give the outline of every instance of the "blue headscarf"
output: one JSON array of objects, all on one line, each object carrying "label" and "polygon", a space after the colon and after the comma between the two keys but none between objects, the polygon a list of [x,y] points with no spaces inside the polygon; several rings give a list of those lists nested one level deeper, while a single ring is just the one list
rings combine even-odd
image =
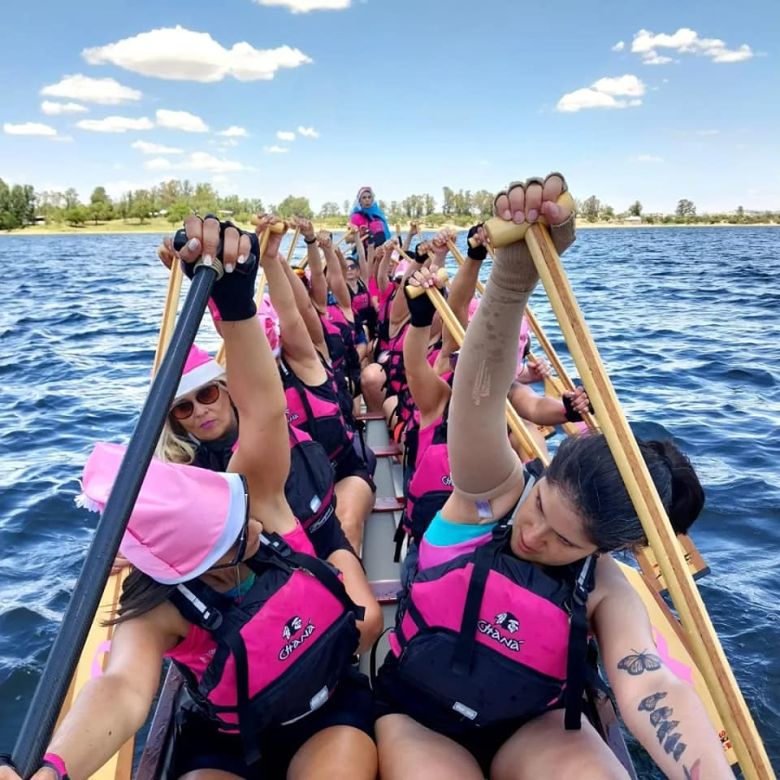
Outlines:
[{"label": "blue headscarf", "polygon": [[[389,240],[392,235],[385,215],[381,208],[379,207],[372,189],[369,187],[361,187],[358,191],[356,199],[351,210],[351,214],[359,213],[371,220],[379,219],[383,224],[385,235],[385,240]],[[374,197],[374,201],[370,207],[366,208],[361,206],[360,201],[361,195],[366,191],[370,192]]]}]

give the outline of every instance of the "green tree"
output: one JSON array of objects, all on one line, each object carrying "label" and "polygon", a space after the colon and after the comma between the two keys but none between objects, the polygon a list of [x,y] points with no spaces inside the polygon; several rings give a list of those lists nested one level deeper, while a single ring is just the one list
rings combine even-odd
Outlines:
[{"label": "green tree", "polygon": [[640,217],[642,212],[642,204],[638,200],[629,206],[628,210],[628,214],[631,216]]},{"label": "green tree", "polygon": [[338,204],[331,201],[323,203],[323,204],[318,215],[322,218],[334,217],[338,217],[340,213]]},{"label": "green tree", "polygon": [[80,202],[77,191],[72,187],[66,190],[64,194],[65,203],[64,205],[65,209],[71,209],[80,204]]},{"label": "green tree", "polygon": [[155,211],[155,206],[151,192],[144,189],[134,191],[132,198],[132,203],[129,213],[129,217],[134,217],[139,219],[141,225],[145,220],[150,218]]},{"label": "green tree", "polygon": [[98,186],[93,191],[90,197],[90,203],[87,209],[89,218],[93,220],[95,225],[101,220],[107,220],[113,218],[113,205],[104,187]]},{"label": "green tree", "polygon": [[350,201],[348,200],[344,200],[343,203],[343,213],[346,217],[350,214],[351,207],[350,209]]},{"label": "green tree", "polygon": [[606,204],[602,204],[600,213],[599,214],[599,220],[608,222],[613,220],[615,216],[614,208],[611,206]]},{"label": "green tree", "polygon": [[601,208],[601,204],[598,198],[594,194],[584,200],[581,205],[580,214],[590,222],[595,222],[598,218]]},{"label": "green tree", "polygon": [[687,199],[680,199],[678,203],[675,213],[677,217],[694,217],[696,214],[696,208],[693,202]]},{"label": "green tree", "polygon": [[310,219],[314,216],[308,198],[301,196],[297,197],[289,194],[277,207],[276,213],[284,219],[297,216]]},{"label": "green tree", "polygon": [[70,225],[77,226],[84,225],[89,217],[89,214],[87,208],[80,204],[75,205],[65,209],[64,214],[64,218]]},{"label": "green tree", "polygon": [[493,193],[483,190],[479,190],[473,194],[472,198],[473,206],[473,213],[476,218],[480,220],[487,220],[492,214],[492,210],[494,197]]}]

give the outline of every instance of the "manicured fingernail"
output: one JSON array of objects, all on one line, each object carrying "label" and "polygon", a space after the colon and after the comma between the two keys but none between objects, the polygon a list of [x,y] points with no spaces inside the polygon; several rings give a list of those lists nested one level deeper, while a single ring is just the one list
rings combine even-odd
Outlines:
[{"label": "manicured fingernail", "polygon": [[523,211],[516,211],[513,217],[513,221],[518,224],[521,224],[525,222],[525,215]]},{"label": "manicured fingernail", "polygon": [[242,254],[238,256],[237,261],[238,265],[243,265],[246,261],[246,256]]},{"label": "manicured fingernail", "polygon": [[538,212],[532,209],[528,211],[527,215],[529,222],[532,222],[537,220],[538,216]]},{"label": "manicured fingernail", "polygon": [[225,272],[228,273],[232,273],[234,269],[234,265],[229,263],[226,263],[224,267]]},{"label": "manicured fingernail", "polygon": [[510,220],[512,217],[511,213],[509,209],[502,210],[501,217],[506,220]]},{"label": "manicured fingernail", "polygon": [[200,245],[200,243],[198,239],[194,238],[191,238],[187,244],[188,249],[193,250],[197,250]]},{"label": "manicured fingernail", "polygon": [[202,257],[202,261],[203,265],[208,266],[212,266],[213,262],[212,256],[208,254],[204,254]]}]

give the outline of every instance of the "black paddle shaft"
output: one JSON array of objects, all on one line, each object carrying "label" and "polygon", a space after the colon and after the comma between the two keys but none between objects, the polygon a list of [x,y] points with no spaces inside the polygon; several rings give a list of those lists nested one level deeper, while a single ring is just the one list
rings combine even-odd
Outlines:
[{"label": "black paddle shaft", "polygon": [[21,777],[27,778],[39,767],[100,601],[111,568],[154,451],[181,376],[184,364],[199,327],[216,275],[214,268],[200,266],[195,274],[167,351],[153,382],[119,470],[119,475],[111,491],[60,628],[33,696],[13,752],[13,761]]}]

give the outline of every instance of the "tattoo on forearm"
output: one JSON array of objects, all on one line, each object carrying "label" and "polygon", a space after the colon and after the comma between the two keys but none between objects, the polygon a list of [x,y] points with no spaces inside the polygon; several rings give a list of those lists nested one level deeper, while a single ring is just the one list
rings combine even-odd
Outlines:
[{"label": "tattoo on forearm", "polygon": [[[657,706],[668,694],[664,691],[660,691],[643,698],[640,702],[637,709],[641,712],[648,712],[651,725],[657,729],[656,733],[659,743],[667,754],[671,755],[675,761],[679,761],[687,746],[682,740],[682,734],[674,729],[680,724],[678,720],[672,720],[674,709],[669,706]],[[683,766],[685,780],[700,780],[700,760],[697,759],[691,767]]]},{"label": "tattoo on forearm", "polygon": [[660,669],[663,665],[659,656],[646,651],[641,651],[632,650],[632,654],[625,657],[620,660],[617,665],[619,669],[626,671],[632,676],[636,676],[648,671],[654,671]]}]

